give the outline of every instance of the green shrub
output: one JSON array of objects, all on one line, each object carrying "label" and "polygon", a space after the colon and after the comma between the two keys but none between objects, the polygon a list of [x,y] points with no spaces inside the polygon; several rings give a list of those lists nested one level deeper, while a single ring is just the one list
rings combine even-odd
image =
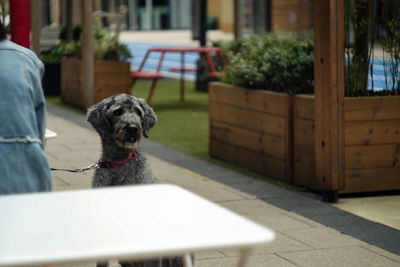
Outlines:
[{"label": "green shrub", "polygon": [[80,56],[80,50],[78,50],[77,42],[75,41],[70,41],[72,42],[64,43],[60,43],[60,44],[53,47],[49,52],[50,53],[42,54],[41,57],[42,61],[47,62],[57,62],[61,61],[62,57],[66,56],[69,57],[76,57]]},{"label": "green shrub", "polygon": [[226,49],[226,53],[228,63],[224,71],[222,81],[231,84],[248,88],[261,89],[289,93],[313,93],[313,40],[297,35],[289,35],[267,34],[265,35],[255,35],[231,42]]},{"label": "green shrub", "polygon": [[94,29],[94,47],[95,59],[100,60],[125,60],[132,57],[130,52],[126,45],[119,43],[117,35],[113,35],[107,30],[100,27],[100,24],[96,23]]},{"label": "green shrub", "polygon": [[[117,35],[114,35],[109,32],[101,27],[99,23],[95,23],[93,33],[94,43],[93,41],[94,56],[95,60],[125,60],[132,57],[130,52],[126,45],[119,43]],[[42,60],[47,62],[52,61],[60,61],[63,56],[81,58],[82,43],[81,38],[81,27],[77,26],[74,30],[74,40],[69,42],[63,42],[56,46],[52,48],[48,54],[42,55]]]}]

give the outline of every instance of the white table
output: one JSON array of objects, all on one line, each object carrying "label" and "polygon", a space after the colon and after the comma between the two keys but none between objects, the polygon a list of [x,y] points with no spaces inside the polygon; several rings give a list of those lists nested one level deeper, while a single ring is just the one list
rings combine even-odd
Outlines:
[{"label": "white table", "polygon": [[45,132],[45,142],[44,147],[46,146],[47,140],[55,138],[57,135],[58,134],[48,129],[46,129]]},{"label": "white table", "polygon": [[[188,253],[223,248],[238,248],[242,255],[239,265],[244,266],[249,250],[254,246],[266,243],[274,239],[273,232],[213,203],[177,186],[171,185],[141,185],[85,190],[5,196],[0,196],[0,266],[5,266],[66,263],[115,260],[120,259],[138,259],[174,255],[181,255],[188,259]],[[192,265],[186,260],[187,267]]]},{"label": "white table", "polygon": [[45,132],[45,139],[52,139],[56,137],[57,135],[56,133],[48,129],[46,129]]}]

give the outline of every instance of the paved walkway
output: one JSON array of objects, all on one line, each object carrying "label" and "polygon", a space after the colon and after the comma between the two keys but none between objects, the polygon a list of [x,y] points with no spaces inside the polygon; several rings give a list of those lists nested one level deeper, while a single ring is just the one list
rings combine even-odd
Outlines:
[{"label": "paved walkway", "polygon": [[[315,199],[313,196],[292,192],[192,157],[150,141],[144,141],[141,148],[148,156],[151,167],[161,182],[176,184],[268,227],[276,232],[276,241],[253,250],[249,267],[268,266],[400,266],[400,231],[362,218]],[[85,116],[48,103],[48,116],[47,127],[58,133],[58,137],[48,141],[46,151],[51,166],[57,168],[67,168],[84,167],[97,161],[100,155],[100,141],[98,136],[85,120]],[[90,188],[91,171],[80,174],[53,172],[54,190],[73,190]],[[233,266],[238,258],[237,252],[232,250],[219,250],[196,254],[196,267],[209,266]],[[92,263],[78,266],[94,266]]]}]

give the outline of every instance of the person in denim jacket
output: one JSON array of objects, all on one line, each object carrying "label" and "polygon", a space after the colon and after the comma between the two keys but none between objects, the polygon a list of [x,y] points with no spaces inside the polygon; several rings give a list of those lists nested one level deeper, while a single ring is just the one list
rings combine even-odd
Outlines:
[{"label": "person in denim jacket", "polygon": [[6,39],[4,28],[0,20],[0,194],[7,194],[33,192],[47,191],[51,190],[52,179],[49,166],[43,149],[45,129],[45,117],[46,113],[45,104],[41,83],[41,78],[44,72],[44,65],[31,50],[22,47]]}]

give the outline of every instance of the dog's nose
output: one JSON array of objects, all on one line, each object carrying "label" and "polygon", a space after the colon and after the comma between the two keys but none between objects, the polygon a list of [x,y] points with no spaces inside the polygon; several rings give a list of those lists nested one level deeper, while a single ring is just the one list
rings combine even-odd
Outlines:
[{"label": "dog's nose", "polygon": [[126,126],[126,130],[127,132],[128,133],[133,135],[138,133],[139,129],[137,125],[134,124],[130,124]]}]

